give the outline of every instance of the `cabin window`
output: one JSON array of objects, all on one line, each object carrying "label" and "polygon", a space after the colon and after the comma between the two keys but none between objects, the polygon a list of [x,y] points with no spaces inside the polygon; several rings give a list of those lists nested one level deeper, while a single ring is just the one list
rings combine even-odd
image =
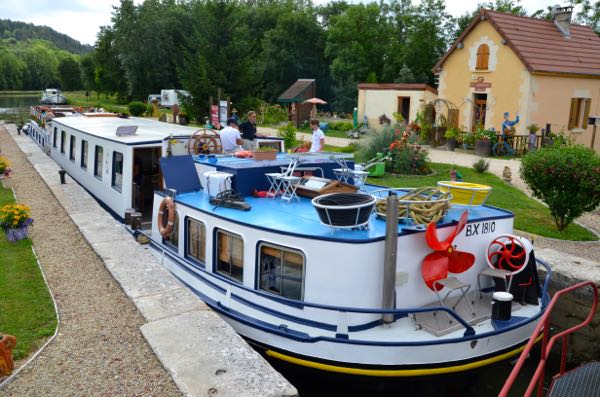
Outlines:
[{"label": "cabin window", "polygon": [[243,274],[243,241],[241,237],[221,230],[218,230],[216,234],[217,238],[217,272],[235,280],[242,282]]},{"label": "cabin window", "polygon": [[97,178],[102,179],[102,174],[103,152],[103,148],[100,146],[95,146],[94,167],[94,174]]},{"label": "cabin window", "polygon": [[476,70],[487,70],[488,68],[489,54],[489,48],[487,44],[481,44],[478,48],[477,52],[476,65]]},{"label": "cabin window", "polygon": [[69,156],[70,160],[74,162],[75,160],[76,139],[72,134],[70,137],[69,152]]},{"label": "cabin window", "polygon": [[572,98],[571,103],[568,129],[571,130],[579,128],[583,129],[587,129],[588,125],[588,120],[590,111],[591,103],[591,98]]},{"label": "cabin window", "polygon": [[[175,212],[175,217],[174,221],[173,228],[170,234],[163,238],[163,242],[168,245],[176,249],[178,248],[179,241],[178,237],[179,219],[177,212]],[[168,220],[168,213],[163,218],[163,226],[166,227]]]},{"label": "cabin window", "polygon": [[121,192],[122,184],[123,162],[123,154],[119,152],[113,151],[112,172],[112,187]]},{"label": "cabin window", "polygon": [[61,130],[61,139],[60,148],[60,152],[64,154],[65,152],[66,133],[64,130]]},{"label": "cabin window", "polygon": [[203,264],[205,263],[206,247],[206,228],[204,223],[194,219],[188,218],[187,221],[187,247],[186,252],[187,256]]},{"label": "cabin window", "polygon": [[87,169],[88,157],[88,141],[84,140],[82,140],[81,147],[81,161],[80,159],[81,168],[86,169]]},{"label": "cabin window", "polygon": [[259,262],[260,266],[259,277],[259,288],[264,291],[279,295],[286,298],[297,300],[303,300],[304,272],[304,266],[305,260],[304,256],[300,251],[268,244],[261,244],[259,250]]},{"label": "cabin window", "polygon": [[54,127],[53,132],[53,147],[56,148],[57,146],[57,127]]}]

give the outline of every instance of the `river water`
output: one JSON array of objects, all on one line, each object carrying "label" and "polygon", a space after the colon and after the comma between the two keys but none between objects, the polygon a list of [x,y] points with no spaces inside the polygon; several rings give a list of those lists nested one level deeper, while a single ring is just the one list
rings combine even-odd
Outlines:
[{"label": "river water", "polygon": [[[279,361],[271,360],[267,357],[269,362],[299,389],[301,397],[326,396],[345,396],[436,397],[488,397],[497,395],[511,371],[513,366],[511,362],[507,361],[472,371],[433,377],[402,379],[395,381],[386,380],[379,382],[358,378],[337,377],[329,374],[325,376],[314,372],[306,372],[295,366],[289,366]],[[39,104],[41,94],[33,93],[26,95],[8,95],[0,92],[0,120],[16,122],[25,121],[29,118],[28,111],[29,106]],[[534,371],[534,366],[537,362],[539,354],[534,353],[523,369],[512,390],[511,396],[521,396]],[[554,358],[547,373],[552,374],[556,373],[558,360]]]}]

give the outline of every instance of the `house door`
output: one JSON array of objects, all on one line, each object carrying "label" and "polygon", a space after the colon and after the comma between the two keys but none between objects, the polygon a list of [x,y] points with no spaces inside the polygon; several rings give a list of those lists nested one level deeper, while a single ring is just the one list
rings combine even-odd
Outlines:
[{"label": "house door", "polygon": [[407,124],[409,123],[410,109],[410,97],[400,97],[399,95],[398,99],[397,112],[401,114]]},{"label": "house door", "polygon": [[136,148],[133,153],[132,188],[132,203],[131,207],[142,213],[142,221],[151,221],[152,215],[153,194],[154,190],[162,190],[162,176],[160,171],[159,162],[162,151],[162,147],[152,147],[150,148]]},{"label": "house door", "polygon": [[473,102],[472,121],[471,131],[474,132],[477,130],[477,126],[480,125],[485,126],[485,121],[487,102],[487,94],[475,94]]}]

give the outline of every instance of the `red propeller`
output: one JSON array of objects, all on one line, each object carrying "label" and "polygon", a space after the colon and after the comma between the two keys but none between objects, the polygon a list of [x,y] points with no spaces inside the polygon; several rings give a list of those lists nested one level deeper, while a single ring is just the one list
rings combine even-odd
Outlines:
[{"label": "red propeller", "polygon": [[[429,223],[426,232],[426,239],[427,243],[434,251],[425,257],[422,266],[422,275],[425,282],[430,289],[435,290],[433,283],[438,280],[447,278],[448,272],[457,273],[461,273],[467,270],[474,264],[475,258],[473,254],[467,252],[457,251],[452,244],[456,236],[461,233],[467,223],[468,213],[464,211],[455,229],[445,241],[439,241],[437,234],[437,229],[434,222]],[[444,287],[439,287],[438,290]]]}]

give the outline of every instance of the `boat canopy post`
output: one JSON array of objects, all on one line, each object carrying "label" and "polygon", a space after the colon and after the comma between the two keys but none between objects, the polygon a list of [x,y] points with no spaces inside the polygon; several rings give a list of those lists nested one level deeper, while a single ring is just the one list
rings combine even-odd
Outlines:
[{"label": "boat canopy post", "polygon": [[[395,309],[396,260],[397,254],[398,226],[398,198],[396,192],[390,192],[387,199],[386,218],[386,228],[385,251],[383,279],[382,310]],[[394,313],[384,313],[382,316],[382,321],[387,324],[394,322]]]}]

